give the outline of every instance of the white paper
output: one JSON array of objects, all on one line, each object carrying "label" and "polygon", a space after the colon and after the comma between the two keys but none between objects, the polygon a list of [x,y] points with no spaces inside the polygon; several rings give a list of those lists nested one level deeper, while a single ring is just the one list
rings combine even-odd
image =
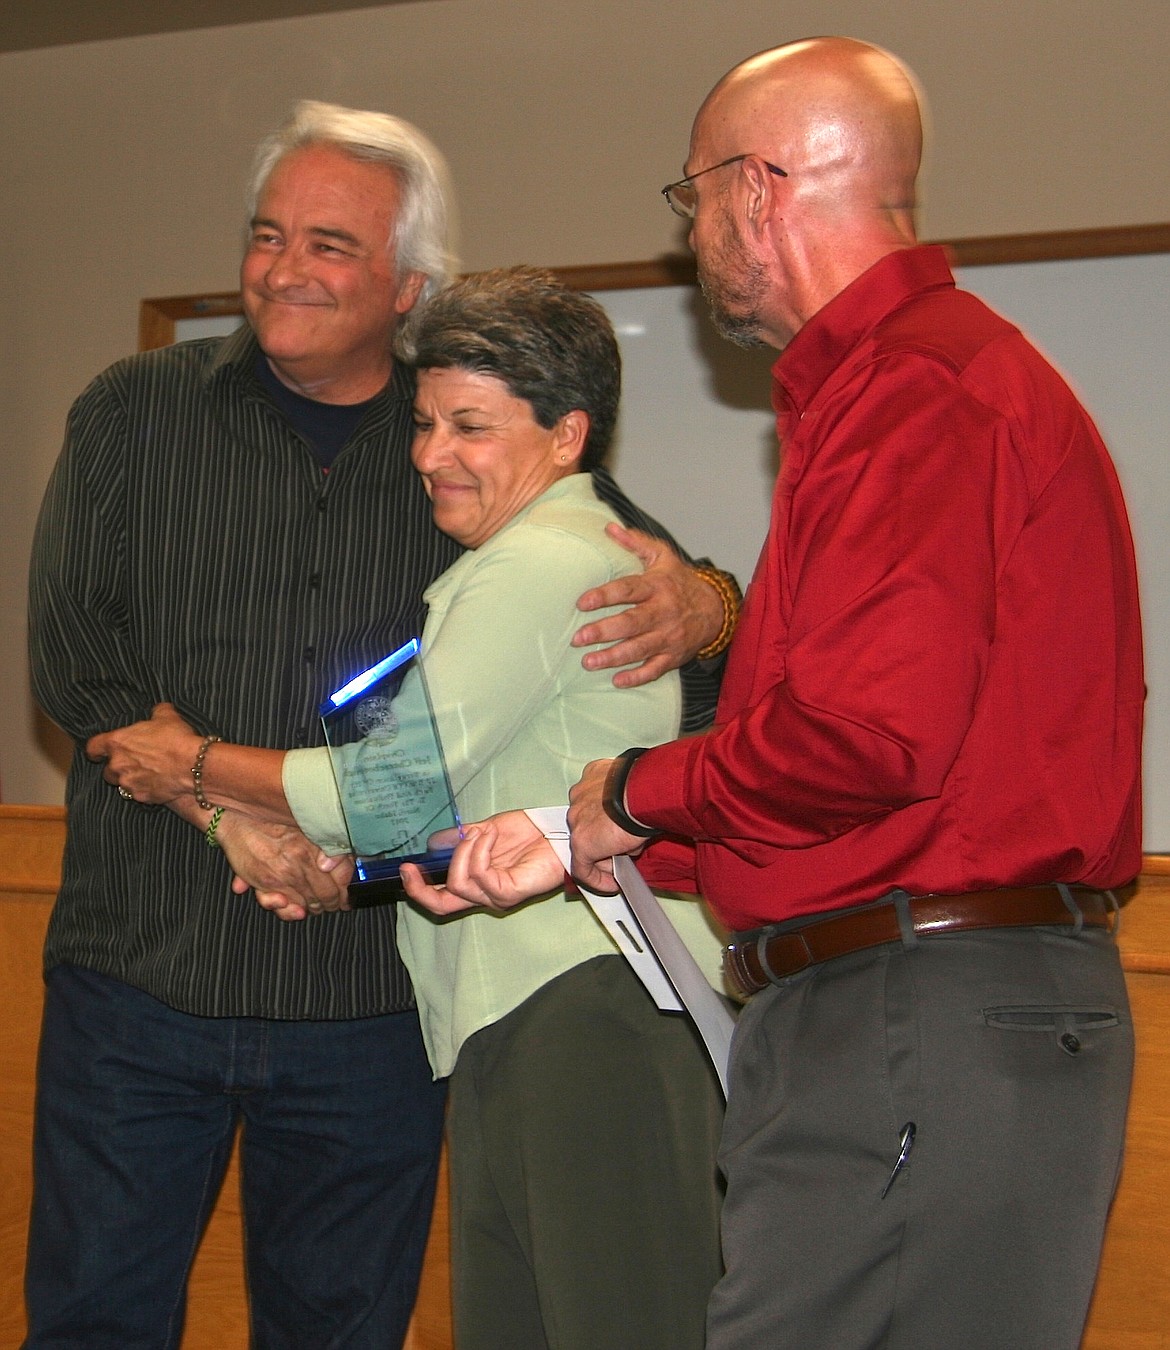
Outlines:
[{"label": "white paper", "polygon": [[[709,983],[659,903],[628,857],[614,858],[614,874],[621,893],[612,896],[599,894],[580,887],[582,897],[616,944],[662,1011],[686,1011],[693,1019],[710,1056],[726,1097],[730,1042],[735,1023],[730,1010]],[[550,843],[566,871],[571,871],[567,807],[530,808],[525,812]]]}]

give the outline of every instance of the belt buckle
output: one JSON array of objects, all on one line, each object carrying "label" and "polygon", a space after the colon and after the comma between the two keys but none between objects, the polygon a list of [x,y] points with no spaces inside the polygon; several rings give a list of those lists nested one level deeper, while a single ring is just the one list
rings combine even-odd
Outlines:
[{"label": "belt buckle", "polygon": [[741,954],[741,944],[733,937],[723,948],[722,967],[728,990],[738,1002],[745,1003],[758,991],[744,965]]}]

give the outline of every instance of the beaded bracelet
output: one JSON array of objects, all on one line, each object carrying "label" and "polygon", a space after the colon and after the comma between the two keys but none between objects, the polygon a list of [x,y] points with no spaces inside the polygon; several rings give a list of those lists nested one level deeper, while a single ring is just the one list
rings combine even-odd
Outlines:
[{"label": "beaded bracelet", "polygon": [[201,809],[210,811],[214,809],[212,805],[204,796],[202,786],[202,778],[205,757],[211,745],[221,741],[221,737],[217,735],[208,735],[202,740],[190,771],[193,781],[195,799]]},{"label": "beaded bracelet", "polygon": [[723,609],[723,623],[715,639],[697,652],[696,659],[706,660],[723,653],[730,644],[735,631],[742,602],[742,594],[734,576],[711,566],[700,565],[692,568],[705,582],[713,587],[719,596]]},{"label": "beaded bracelet", "polygon": [[212,817],[206,829],[204,837],[208,848],[219,848],[220,844],[216,837],[216,831],[226,808],[218,807],[213,810]]}]

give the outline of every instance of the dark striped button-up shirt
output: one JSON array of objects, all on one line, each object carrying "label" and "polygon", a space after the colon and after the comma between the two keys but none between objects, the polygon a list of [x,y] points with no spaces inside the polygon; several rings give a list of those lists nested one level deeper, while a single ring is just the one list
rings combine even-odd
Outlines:
[{"label": "dark striped button-up shirt", "polygon": [[[35,535],[30,584],[30,643],[35,697],[77,743],[67,785],[68,826],[62,885],[46,939],[46,968],[68,961],[123,980],[184,1011],[201,1015],[333,1019],[373,1015],[411,1006],[411,987],[395,951],[393,906],[282,924],[247,897],[232,894],[227,860],[172,811],[123,801],[82,753],[89,735],[147,717],[157,701],[171,700],[196,728],[231,741],[278,748],[320,743],[317,708],[328,693],[422,629],[424,589],[461,551],[433,526],[428,502],[409,461],[413,373],[399,366],[327,474],[269,399],[254,374],[255,340],[245,327],[231,337],[185,343],[118,362],[90,385],[71,411],[64,448],[49,484]],[[688,724],[710,714],[710,672],[692,669],[688,683]],[[652,527],[603,472],[594,477],[599,492],[628,523]]]}]

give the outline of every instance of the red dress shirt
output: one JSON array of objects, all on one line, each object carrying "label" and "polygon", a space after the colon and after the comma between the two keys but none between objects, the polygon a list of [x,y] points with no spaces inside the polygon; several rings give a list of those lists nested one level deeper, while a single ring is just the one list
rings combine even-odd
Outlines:
[{"label": "red dress shirt", "polygon": [[773,371],[781,460],[769,533],[749,588],[712,733],[660,747],[641,757],[627,781],[627,803],[634,817],[696,843],[660,841],[647,852],[644,871],[662,884],[698,886],[725,924],[737,930],[872,899],[898,886],[916,895],[1065,880],[1110,887],[1131,879],[1140,867],[1140,750],[1144,689],[1134,552],[1116,473],[1097,431],[1062,379],[1012,325],[955,285],[941,248],[919,247],[886,256],[815,315],[777,360]]}]

